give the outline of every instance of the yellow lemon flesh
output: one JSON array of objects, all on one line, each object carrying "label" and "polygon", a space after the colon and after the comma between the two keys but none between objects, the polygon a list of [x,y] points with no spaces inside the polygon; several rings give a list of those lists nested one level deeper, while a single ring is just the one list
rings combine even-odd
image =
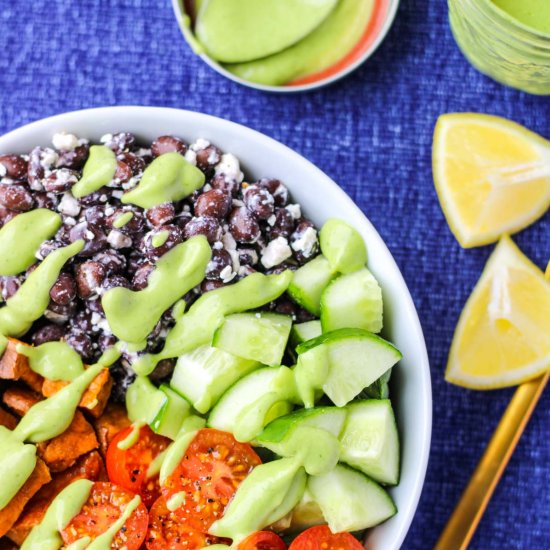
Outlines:
[{"label": "yellow lemon flesh", "polygon": [[461,245],[466,248],[487,244],[495,241],[504,234],[511,234],[524,228],[543,215],[550,205],[550,142],[521,126],[508,120],[493,116],[470,113],[441,115],[436,125],[433,146],[433,173],[436,188],[442,208],[452,231]]},{"label": "yellow lemon flesh", "polygon": [[550,367],[550,283],[539,268],[531,262],[508,237],[503,237],[490,257],[481,277],[465,306],[456,329],[451,348],[445,378],[451,383],[474,389],[490,389],[516,385],[540,375]]}]

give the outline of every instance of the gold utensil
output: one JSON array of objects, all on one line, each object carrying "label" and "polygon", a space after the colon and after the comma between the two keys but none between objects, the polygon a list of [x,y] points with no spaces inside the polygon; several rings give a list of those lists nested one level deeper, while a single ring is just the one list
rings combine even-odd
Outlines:
[{"label": "gold utensil", "polygon": [[[465,550],[471,540],[505,468],[508,463],[546,385],[550,377],[550,370],[544,376],[522,384],[518,387],[491,439],[480,461],[436,545],[434,550]],[[546,271],[546,277],[550,280],[550,263]]]}]

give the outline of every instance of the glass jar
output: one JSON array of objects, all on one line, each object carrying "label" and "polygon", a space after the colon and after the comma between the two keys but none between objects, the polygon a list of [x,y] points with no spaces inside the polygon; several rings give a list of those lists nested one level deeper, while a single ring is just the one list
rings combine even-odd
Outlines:
[{"label": "glass jar", "polygon": [[465,56],[478,70],[504,84],[535,94],[550,95],[550,35],[527,26],[512,17],[489,0],[448,0],[450,25],[456,41]]}]

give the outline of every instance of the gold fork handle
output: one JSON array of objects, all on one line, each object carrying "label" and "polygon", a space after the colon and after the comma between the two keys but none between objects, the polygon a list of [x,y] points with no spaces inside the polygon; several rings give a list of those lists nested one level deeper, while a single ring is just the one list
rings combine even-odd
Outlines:
[{"label": "gold fork handle", "polygon": [[543,377],[521,384],[517,389],[487,447],[471,479],[436,545],[434,550],[465,550],[471,540],[502,474],[550,377],[550,370]]}]

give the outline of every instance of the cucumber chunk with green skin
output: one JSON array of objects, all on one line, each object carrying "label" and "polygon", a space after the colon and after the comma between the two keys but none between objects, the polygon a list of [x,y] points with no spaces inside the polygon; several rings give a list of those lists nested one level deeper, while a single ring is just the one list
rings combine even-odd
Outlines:
[{"label": "cucumber chunk with green skin", "polygon": [[321,476],[311,476],[308,481],[308,489],[319,506],[327,523],[333,532],[357,531],[372,527],[381,523],[396,514],[397,510],[393,501],[389,495],[382,487],[362,473],[342,465],[338,465],[330,472]]},{"label": "cucumber chunk with green skin", "polygon": [[239,357],[222,350],[207,346],[201,346],[179,357],[170,382],[171,387],[188,400],[199,413],[206,413],[215,404],[224,392],[238,380],[260,366],[259,362]]},{"label": "cucumber chunk with green skin", "polygon": [[328,376],[330,368],[329,357],[326,346],[321,345],[313,348],[309,351],[298,356],[297,364],[294,368],[295,380],[298,395],[303,403],[306,409],[314,407],[315,403],[322,395],[322,388],[324,383]]},{"label": "cucumber chunk with green skin", "polygon": [[280,455],[280,446],[284,444],[297,428],[304,426],[323,429],[338,438],[344,426],[346,418],[346,409],[342,409],[335,407],[319,407],[311,409],[300,409],[288,415],[278,418],[269,424],[255,440],[255,444],[269,448]]},{"label": "cucumber chunk with green skin", "polygon": [[291,343],[294,347],[306,341],[317,337],[321,335],[322,331],[321,322],[318,320],[314,320],[292,325],[292,331],[291,329],[290,339]]},{"label": "cucumber chunk with green skin", "polygon": [[244,313],[234,314],[226,317],[224,322],[214,335],[213,346],[224,351],[270,366],[280,365],[285,351],[292,325],[292,319],[288,316],[272,313],[257,312],[259,313]]},{"label": "cucumber chunk with green skin", "polygon": [[331,218],[322,227],[319,235],[321,251],[330,264],[333,270],[346,274],[356,271],[364,267],[367,262],[367,250],[363,239],[356,229],[342,220]]},{"label": "cucumber chunk with green skin", "polygon": [[367,400],[347,405],[347,417],[343,433],[340,438],[340,460],[345,463],[361,471],[377,481],[386,484],[394,485],[398,483],[399,477],[400,450],[398,433],[393,409],[389,400]]},{"label": "cucumber chunk with green skin", "polygon": [[288,288],[288,293],[295,302],[317,317],[320,315],[320,306],[322,293],[332,280],[338,275],[324,256],[320,255],[315,258],[294,272],[294,277]]},{"label": "cucumber chunk with green skin", "polygon": [[168,401],[168,395],[158,388],[145,376],[138,376],[128,389],[125,400],[129,419],[133,422],[142,422],[150,425]]},{"label": "cucumber chunk with green skin", "polygon": [[369,270],[365,268],[350,274],[341,276],[330,284],[323,293],[321,300],[321,321],[323,332],[326,332],[342,328],[358,328],[377,333],[381,331],[383,324],[383,310],[382,291],[376,280]]},{"label": "cucumber chunk with green skin", "polygon": [[233,385],[220,399],[210,413],[207,422],[207,426],[232,433],[239,441],[249,441],[253,439],[263,430],[264,426],[279,416],[287,414],[291,409],[291,402],[295,402],[297,398],[293,372],[286,367],[269,367],[259,369],[247,375]]},{"label": "cucumber chunk with green skin", "polygon": [[[304,357],[322,345],[328,355],[328,374],[322,384],[322,389],[335,405],[344,406],[359,394],[363,389],[371,384],[397,363],[402,357],[401,353],[390,343],[376,335],[361,329],[341,329],[326,333],[315,339],[301,344],[296,348],[299,354],[298,363],[295,369],[295,374],[298,379],[301,364],[308,364],[309,357]],[[318,380],[313,380],[312,386],[317,388]],[[307,375],[302,377],[307,379]]]},{"label": "cucumber chunk with green skin", "polygon": [[362,399],[389,399],[389,382],[392,372],[391,368],[378,379],[366,388],[360,393],[358,397]]},{"label": "cucumber chunk with green skin", "polygon": [[191,413],[191,406],[187,400],[182,397],[176,392],[172,390],[169,386],[162,384],[159,389],[162,392],[167,396],[167,399],[150,424],[151,429],[155,432],[171,439],[175,440],[181,428],[183,422]]}]

